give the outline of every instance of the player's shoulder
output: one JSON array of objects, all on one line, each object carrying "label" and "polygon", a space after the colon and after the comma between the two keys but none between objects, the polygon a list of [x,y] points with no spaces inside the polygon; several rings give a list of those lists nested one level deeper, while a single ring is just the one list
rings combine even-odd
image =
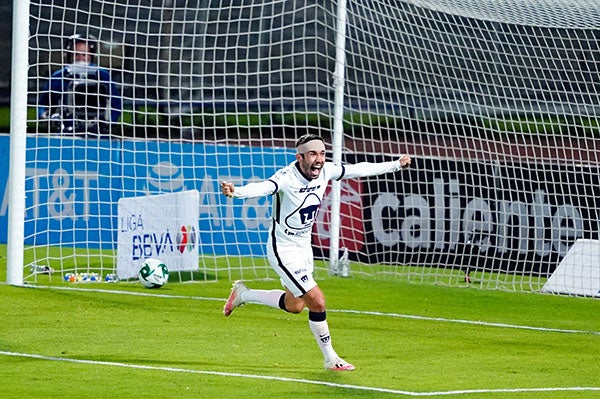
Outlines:
[{"label": "player's shoulder", "polygon": [[97,67],[98,74],[103,77],[109,77],[111,76],[111,72],[107,69],[102,67]]},{"label": "player's shoulder", "polygon": [[289,180],[292,176],[293,178],[293,173],[295,166],[294,167],[294,162],[291,163],[279,169],[274,173],[273,178],[279,180]]},{"label": "player's shoulder", "polygon": [[340,163],[329,161],[328,161],[324,163],[323,168],[324,173],[326,174],[329,180],[332,176],[339,175],[344,168],[344,166]]},{"label": "player's shoulder", "polygon": [[297,168],[296,165],[297,161],[295,161],[290,163],[278,170],[279,173],[283,175],[289,175],[291,171],[293,171]]},{"label": "player's shoulder", "polygon": [[67,73],[68,69],[66,66],[64,67],[63,67],[54,71],[51,76],[53,78],[61,78]]}]

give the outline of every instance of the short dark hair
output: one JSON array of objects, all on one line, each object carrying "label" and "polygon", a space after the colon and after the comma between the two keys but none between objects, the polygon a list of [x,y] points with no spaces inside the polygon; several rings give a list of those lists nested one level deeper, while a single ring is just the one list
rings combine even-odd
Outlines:
[{"label": "short dark hair", "polygon": [[67,63],[72,63],[74,60],[73,53],[77,43],[86,43],[92,62],[95,62],[95,58],[97,53],[97,39],[94,35],[90,34],[81,33],[77,33],[70,36],[66,39],[64,44],[65,56],[64,56]]},{"label": "short dark hair", "polygon": [[324,144],[324,141],[322,137],[318,135],[311,133],[306,133],[298,139],[296,143],[296,147],[297,147],[308,142],[315,140],[319,140],[323,142]]}]

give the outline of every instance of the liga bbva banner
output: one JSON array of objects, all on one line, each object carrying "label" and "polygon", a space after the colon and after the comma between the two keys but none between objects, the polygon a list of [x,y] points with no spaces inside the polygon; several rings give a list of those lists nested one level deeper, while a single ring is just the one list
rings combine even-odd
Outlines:
[{"label": "liga bbva banner", "polygon": [[170,271],[198,270],[199,192],[196,190],[179,192],[119,199],[118,204],[117,274],[120,279],[136,277],[141,263],[145,258],[157,258],[164,261]]}]

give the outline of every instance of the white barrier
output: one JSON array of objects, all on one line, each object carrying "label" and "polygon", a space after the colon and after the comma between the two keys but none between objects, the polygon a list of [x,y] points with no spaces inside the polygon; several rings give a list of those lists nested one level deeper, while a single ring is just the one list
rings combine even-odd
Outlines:
[{"label": "white barrier", "polygon": [[571,248],[543,287],[542,292],[587,296],[596,297],[600,297],[600,240],[578,239]]},{"label": "white barrier", "polygon": [[118,201],[118,234],[117,257],[117,272],[119,279],[136,278],[141,261],[147,258],[157,258],[163,261],[170,271],[198,270],[199,193],[196,189],[188,191],[140,197],[122,198]]}]

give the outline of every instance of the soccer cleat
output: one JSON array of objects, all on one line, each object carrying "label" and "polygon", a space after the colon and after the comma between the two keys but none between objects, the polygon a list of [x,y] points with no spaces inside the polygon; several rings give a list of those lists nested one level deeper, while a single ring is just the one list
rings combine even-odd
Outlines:
[{"label": "soccer cleat", "polygon": [[243,305],[244,303],[241,298],[241,293],[250,290],[240,281],[235,281],[232,288],[230,295],[225,304],[223,309],[223,313],[225,316],[229,316],[235,308]]},{"label": "soccer cleat", "polygon": [[336,358],[328,361],[325,361],[324,368],[328,370],[337,371],[351,371],[355,369],[355,367],[351,364],[347,362],[339,357]]}]

